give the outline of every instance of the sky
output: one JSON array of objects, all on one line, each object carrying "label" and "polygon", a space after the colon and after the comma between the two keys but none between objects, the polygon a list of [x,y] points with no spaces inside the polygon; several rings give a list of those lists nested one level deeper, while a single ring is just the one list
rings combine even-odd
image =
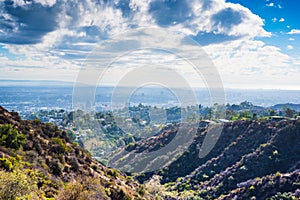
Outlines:
[{"label": "sky", "polygon": [[[300,74],[300,14],[298,1],[268,0],[125,0],[0,0],[0,80],[56,80],[73,82],[77,80],[79,72],[86,67],[96,67],[86,64],[92,54],[105,59],[108,54],[110,59],[116,59],[102,84],[113,84],[115,77],[121,77],[125,74],[134,66],[141,65],[145,66],[157,61],[161,65],[178,65],[179,70],[192,85],[201,86],[198,82],[202,82],[193,77],[193,70],[185,63],[177,64],[176,56],[156,51],[147,51],[146,46],[154,47],[158,40],[162,43],[170,43],[174,52],[190,52],[189,48],[184,44],[185,39],[189,38],[197,42],[198,47],[206,53],[216,69],[225,88],[260,89],[279,89],[300,90],[299,78]],[[150,37],[140,29],[154,29]],[[103,69],[108,66],[96,66]],[[120,58],[120,48],[122,48],[122,55]],[[131,50],[127,55],[126,50]],[[170,33],[167,37],[164,33]],[[98,54],[93,53],[98,50]]]}]

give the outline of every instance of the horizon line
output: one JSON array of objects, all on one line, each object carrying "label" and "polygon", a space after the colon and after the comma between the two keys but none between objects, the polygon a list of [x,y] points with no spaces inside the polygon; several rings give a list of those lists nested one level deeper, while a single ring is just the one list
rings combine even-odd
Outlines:
[{"label": "horizon line", "polygon": [[[27,79],[0,79],[0,87],[11,86],[67,86],[71,87],[70,86],[74,87],[76,83],[77,84],[83,84],[85,88],[86,87],[94,86],[94,85],[83,83],[78,83],[75,81],[54,80],[38,79],[31,80]],[[232,87],[225,87],[221,88],[212,88],[214,89],[235,90],[271,90],[290,91],[300,91],[300,88],[266,88],[262,87],[252,88]],[[101,86],[102,87],[116,87],[116,85],[112,84],[107,84],[103,85],[97,85],[97,87]],[[194,87],[196,86],[192,86],[189,88],[198,89],[209,89],[207,88],[202,86]],[[120,87],[136,87],[134,86],[129,86],[126,85],[122,86],[117,86]],[[161,87],[153,85],[149,86],[155,88],[161,88]],[[45,84],[34,85],[34,83],[43,83]],[[2,85],[5,83],[12,83],[9,85]],[[28,85],[24,85],[27,81]],[[32,83],[32,85],[29,84]],[[183,87],[178,87],[181,88]]]}]

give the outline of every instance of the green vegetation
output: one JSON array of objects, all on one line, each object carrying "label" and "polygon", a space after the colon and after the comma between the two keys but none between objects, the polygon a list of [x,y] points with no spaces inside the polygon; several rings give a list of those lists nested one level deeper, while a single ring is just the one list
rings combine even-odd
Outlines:
[{"label": "green vegetation", "polygon": [[11,172],[0,170],[0,200],[6,200],[27,199],[38,199],[37,194],[36,195],[37,188],[33,180],[23,172],[19,170],[18,170]]},{"label": "green vegetation", "polygon": [[99,179],[91,178],[84,178],[84,177],[74,181],[69,183],[68,183],[56,197],[55,199],[60,200],[78,200],[97,199],[108,200],[110,199],[106,192],[105,188],[102,185],[100,180]]},{"label": "green vegetation", "polygon": [[0,106],[0,128],[1,132],[0,157],[0,200],[41,200],[68,199],[72,200],[83,199],[118,199],[122,200],[141,199],[151,199],[151,195],[145,190],[131,177],[127,177],[115,169],[109,169],[105,167],[92,158],[91,154],[86,150],[79,147],[78,144],[73,142],[68,133],[49,123],[45,124],[38,120],[23,121],[16,113],[11,114]]},{"label": "green vegetation", "polygon": [[[262,120],[239,120],[224,124],[223,132],[217,143],[211,152],[204,158],[197,158],[198,150],[197,145],[203,141],[207,129],[199,129],[193,142],[185,153],[180,157],[174,160],[168,167],[157,172],[138,176],[138,180],[148,180],[154,173],[162,176],[161,183],[176,182],[167,186],[166,191],[173,192],[178,192],[177,196],[184,197],[188,194],[192,200],[196,195],[201,199],[233,199],[237,195],[238,199],[250,199],[253,197],[260,199],[274,195],[274,191],[292,191],[293,195],[299,185],[295,184],[300,176],[299,172],[295,171],[291,174],[287,173],[290,169],[297,170],[300,152],[298,146],[300,139],[300,127],[298,120],[287,120],[278,121]],[[137,147],[136,152],[140,149],[149,149],[147,140],[136,143]],[[161,138],[157,137],[151,140],[151,147],[161,143]]]},{"label": "green vegetation", "polygon": [[61,138],[52,138],[51,141],[52,143],[58,145],[57,147],[59,148],[56,149],[58,153],[66,153],[70,151],[70,149],[66,144]]},{"label": "green vegetation", "polygon": [[[98,144],[103,148],[122,146],[127,145],[128,154],[139,152],[140,153],[157,150],[170,142],[176,134],[178,127],[174,125],[156,126],[161,128],[161,133],[148,139],[141,139],[134,134],[135,128],[128,132],[121,132],[110,113],[98,114],[96,118],[84,113],[80,113],[83,120],[89,124],[100,123],[100,130],[106,132],[100,136],[91,130],[84,138],[80,138],[72,131],[62,131],[52,124],[43,124],[39,120],[25,121],[18,118],[17,114],[12,115],[0,107],[0,128],[1,132],[0,155],[0,199],[56,199],[60,200],[95,199],[119,199],[123,200],[142,199],[249,199],[296,199],[300,197],[297,191],[299,187],[300,174],[297,170],[300,152],[298,146],[300,138],[300,120],[270,120],[265,117],[270,114],[286,115],[287,114],[273,111],[259,111],[250,102],[244,102],[239,105],[228,105],[231,109],[229,117],[237,120],[224,123],[221,136],[212,151],[205,158],[198,158],[199,148],[207,133],[207,128],[197,129],[191,145],[181,156],[174,157],[171,164],[161,170],[145,174],[130,174],[133,176],[127,176],[115,169],[105,167],[94,160],[89,152],[83,149],[71,139],[85,141],[84,145],[90,144],[96,152],[100,150],[96,148]],[[157,131],[150,123],[137,124],[148,134]],[[170,120],[177,120],[178,108],[170,111]],[[147,110],[137,116],[137,120],[143,120],[147,115]],[[202,111],[207,111],[209,115],[213,116],[213,108],[209,110],[201,107]],[[144,181],[144,185],[137,183],[136,179]],[[79,133],[87,133],[86,130],[78,129]],[[133,123],[129,120],[123,120],[122,123]],[[222,123],[215,123],[213,127],[218,127]]]},{"label": "green vegetation", "polygon": [[267,199],[268,200],[299,200],[299,197],[297,197],[290,192],[287,192],[281,193],[280,192],[275,195]]},{"label": "green vegetation", "polygon": [[12,125],[8,124],[3,124],[5,125],[0,126],[0,146],[4,146],[8,148],[18,149],[22,148],[21,147],[25,142],[25,136],[24,134],[20,134],[16,129],[13,129]]},{"label": "green vegetation", "polygon": [[4,168],[5,170],[10,171],[13,169],[13,163],[10,161],[12,160],[4,157],[3,157],[1,158],[0,159],[0,168]]}]

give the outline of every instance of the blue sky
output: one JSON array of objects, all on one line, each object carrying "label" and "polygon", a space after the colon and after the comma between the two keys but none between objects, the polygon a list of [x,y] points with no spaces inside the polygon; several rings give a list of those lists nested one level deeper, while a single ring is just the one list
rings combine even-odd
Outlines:
[{"label": "blue sky", "polygon": [[[299,24],[300,15],[299,10],[300,2],[296,1],[290,1],[278,0],[270,1],[260,0],[256,1],[242,0],[231,0],[226,2],[238,3],[248,8],[255,14],[259,15],[264,21],[264,30],[271,32],[274,36],[267,38],[259,38],[268,44],[277,46],[281,48],[284,53],[295,56],[299,55],[300,49],[299,41],[300,37],[300,34],[288,34],[294,32],[291,30],[300,30],[300,22]],[[293,52],[292,49],[289,48],[293,48]]]},{"label": "blue sky", "polygon": [[[116,37],[119,43],[122,42],[126,45],[135,45],[139,48],[137,39],[130,39],[118,38],[117,36],[125,32],[150,27],[181,33],[197,41],[213,62],[221,77],[224,87],[231,88],[300,89],[298,81],[300,74],[300,22],[299,1],[269,0],[259,0],[255,1],[247,0],[176,0],[99,0],[95,1],[87,0],[76,0],[72,1],[62,0],[6,0],[0,2],[0,66],[1,70],[0,79],[31,80],[47,80],[76,81],[77,75],[85,60],[97,44],[101,46],[102,43]],[[137,57],[123,58],[122,68],[118,68],[112,72],[111,79],[116,74],[122,75],[133,63],[142,65],[146,63],[137,63]],[[145,60],[169,60],[161,56],[156,56],[144,52]],[[188,67],[181,66],[182,73],[188,72]],[[197,87],[197,80],[191,78],[194,82]],[[178,44],[175,48],[184,48]],[[138,54],[138,59],[142,56]]]}]

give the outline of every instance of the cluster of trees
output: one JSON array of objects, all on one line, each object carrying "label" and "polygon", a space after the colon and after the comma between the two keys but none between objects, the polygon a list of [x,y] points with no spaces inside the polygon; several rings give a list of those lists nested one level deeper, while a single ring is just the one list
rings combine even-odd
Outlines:
[{"label": "cluster of trees", "polygon": [[291,108],[287,107],[284,107],[280,109],[271,108],[266,108],[253,105],[251,102],[245,101],[238,104],[233,104],[221,105],[215,104],[210,107],[199,105],[190,106],[183,108],[177,106],[169,108],[163,108],[141,104],[118,110],[105,112],[88,113],[78,110],[69,113],[64,121],[68,124],[72,123],[74,128],[80,137],[74,138],[80,145],[80,146],[88,149],[95,157],[104,158],[106,154],[119,147],[126,145],[132,144],[142,138],[150,137],[158,133],[165,126],[169,123],[187,122],[191,123],[206,119],[214,120],[223,119],[235,121],[238,120],[248,120],[267,119],[271,116],[280,116],[293,117],[300,114]]},{"label": "cluster of trees", "polygon": [[202,119],[219,119],[224,117],[225,119],[230,120],[236,121],[237,120],[251,120],[262,119],[260,118],[266,119],[272,116],[279,116],[283,117],[294,118],[298,116],[300,116],[300,112],[298,112],[291,108],[286,105],[284,105],[280,108],[268,107],[256,106],[251,103],[252,102],[245,101],[238,104],[233,104],[221,105],[215,104],[211,107],[204,107],[200,105],[199,106],[199,112],[201,116]]}]

